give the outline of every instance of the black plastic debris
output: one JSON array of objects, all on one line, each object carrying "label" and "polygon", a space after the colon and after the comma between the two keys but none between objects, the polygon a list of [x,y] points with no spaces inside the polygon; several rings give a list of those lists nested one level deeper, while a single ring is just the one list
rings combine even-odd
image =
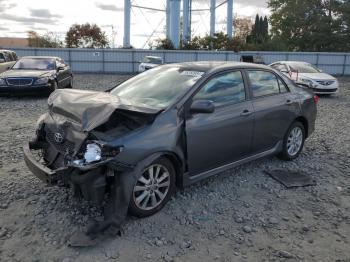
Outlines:
[{"label": "black plastic debris", "polygon": [[304,173],[299,171],[281,170],[265,170],[264,172],[288,188],[299,187],[311,186],[315,186],[317,182],[308,175]]}]

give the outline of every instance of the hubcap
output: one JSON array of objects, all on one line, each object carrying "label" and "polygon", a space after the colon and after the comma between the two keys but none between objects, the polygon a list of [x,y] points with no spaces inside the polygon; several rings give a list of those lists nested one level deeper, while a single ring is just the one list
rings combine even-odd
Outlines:
[{"label": "hubcap", "polygon": [[301,128],[299,127],[294,127],[291,131],[288,137],[287,146],[287,150],[289,155],[291,156],[295,156],[300,150],[302,145],[303,139],[303,133]]},{"label": "hubcap", "polygon": [[170,184],[170,176],[169,172],[165,166],[157,164],[150,166],[146,169],[138,180],[133,190],[133,194],[134,202],[139,209],[146,210],[150,210],[160,205],[166,196],[169,190]]}]

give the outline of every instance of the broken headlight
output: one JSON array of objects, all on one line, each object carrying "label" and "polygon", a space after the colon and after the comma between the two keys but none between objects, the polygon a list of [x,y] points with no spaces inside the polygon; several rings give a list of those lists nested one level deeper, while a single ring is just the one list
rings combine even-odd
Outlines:
[{"label": "broken headlight", "polygon": [[122,145],[117,147],[102,143],[95,141],[88,141],[86,145],[85,151],[83,151],[81,155],[83,159],[78,159],[72,162],[75,164],[80,165],[88,164],[114,157],[120,153],[123,149]]},{"label": "broken headlight", "polygon": [[84,159],[86,163],[91,163],[96,161],[100,161],[101,159],[101,149],[99,145],[92,143],[94,144],[87,144],[85,153],[84,154]]}]

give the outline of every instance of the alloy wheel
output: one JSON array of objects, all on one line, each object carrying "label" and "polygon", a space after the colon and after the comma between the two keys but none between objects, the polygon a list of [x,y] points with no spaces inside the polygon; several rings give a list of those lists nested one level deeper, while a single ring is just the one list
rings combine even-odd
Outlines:
[{"label": "alloy wheel", "polygon": [[294,156],[300,151],[303,141],[303,132],[301,128],[297,126],[290,131],[287,142],[287,149],[288,153],[290,156]]},{"label": "alloy wheel", "polygon": [[159,164],[155,164],[148,167],[137,181],[136,185],[134,186],[133,193],[134,202],[139,209],[146,210],[151,210],[155,208],[161,204],[167,195],[170,187],[170,174],[168,170],[165,166]]}]

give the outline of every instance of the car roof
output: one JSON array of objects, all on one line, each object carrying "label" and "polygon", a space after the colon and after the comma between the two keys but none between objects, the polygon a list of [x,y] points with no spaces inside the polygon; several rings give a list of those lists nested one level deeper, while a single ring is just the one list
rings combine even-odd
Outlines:
[{"label": "car roof", "polygon": [[289,64],[310,64],[310,63],[303,61],[279,61],[272,63],[275,64],[280,63]]},{"label": "car roof", "polygon": [[61,58],[53,56],[24,56],[23,58],[22,56],[22,60],[24,58],[39,59],[61,59]]},{"label": "car roof", "polygon": [[170,64],[164,65],[167,66],[176,66],[180,67],[185,70],[206,72],[220,70],[225,70],[234,68],[259,69],[266,69],[271,70],[271,68],[267,66],[257,64],[240,62],[226,61],[198,61],[194,62],[187,62]]},{"label": "car roof", "polygon": [[156,56],[144,56],[148,58],[162,59],[162,57]]}]

